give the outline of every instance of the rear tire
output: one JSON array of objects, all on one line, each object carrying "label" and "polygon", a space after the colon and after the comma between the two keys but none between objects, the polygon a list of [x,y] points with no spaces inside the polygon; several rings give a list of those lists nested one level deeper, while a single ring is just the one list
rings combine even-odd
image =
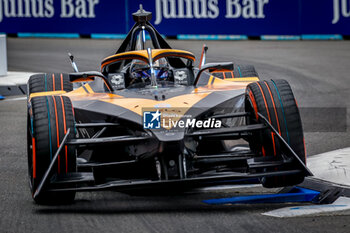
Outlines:
[{"label": "rear tire", "polygon": [[64,91],[69,92],[73,90],[73,86],[71,82],[70,81],[69,76],[68,74],[58,73],[47,73],[45,74],[38,74],[32,75],[29,79],[27,86],[28,84],[28,96],[33,93],[39,92],[58,91]]},{"label": "rear tire", "polygon": [[[30,188],[33,196],[50,163],[68,129],[70,129],[69,139],[74,138],[74,119],[71,101],[67,96],[40,96],[31,99],[29,105],[27,132],[28,164],[28,168],[30,183]],[[76,164],[76,155],[75,148],[71,146],[65,146],[62,150],[52,170],[51,177],[58,176],[77,171]],[[63,204],[73,202],[75,197],[75,192],[47,192],[44,190],[33,200],[39,204]]]},{"label": "rear tire", "polygon": [[[246,91],[246,111],[251,113],[250,117],[247,118],[247,124],[253,124],[262,122],[258,118],[257,112],[263,115],[279,133],[299,157],[305,164],[306,160],[306,155],[303,132],[301,120],[298,107],[290,86],[286,80],[272,80],[268,81],[261,81],[249,84]],[[267,129],[262,132],[255,133],[254,140],[249,141],[250,146],[253,151],[261,156],[273,156],[277,159],[282,159],[281,154],[281,146],[277,137],[270,129]],[[304,181],[304,174],[296,174],[298,175],[293,175],[278,177],[264,177],[261,181],[263,186],[268,188],[295,185]]]}]

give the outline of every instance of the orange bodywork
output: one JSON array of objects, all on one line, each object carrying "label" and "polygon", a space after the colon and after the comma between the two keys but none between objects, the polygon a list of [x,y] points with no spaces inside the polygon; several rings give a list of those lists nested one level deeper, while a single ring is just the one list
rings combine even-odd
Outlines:
[{"label": "orange bodywork", "polygon": [[[155,100],[144,98],[129,98],[121,96],[116,94],[106,93],[95,93],[89,84],[85,84],[84,87],[77,88],[77,89],[67,93],[62,91],[37,93],[31,94],[30,99],[36,96],[53,95],[61,95],[68,96],[72,101],[89,100],[97,100],[105,102],[119,106],[134,112],[142,116],[142,109],[147,108],[154,108],[157,106],[172,106],[172,108],[184,108],[189,109],[195,104],[209,95],[214,92],[222,91],[235,90],[245,89],[247,85],[252,82],[236,82],[228,81],[213,77],[211,77],[210,80],[211,84],[209,84],[195,88],[191,93],[177,96],[163,100]],[[182,115],[186,112],[181,112]]]},{"label": "orange bodywork", "polygon": [[[187,93],[166,99],[167,100],[157,100],[146,98],[137,98],[123,97],[123,96],[111,93],[95,93],[88,83],[81,87],[67,93],[63,91],[43,92],[35,93],[30,95],[30,99],[36,96],[55,95],[61,95],[68,96],[72,101],[89,100],[98,100],[122,107],[138,114],[138,115],[142,115],[142,109],[153,108],[157,106],[170,106],[173,108],[179,108],[188,109],[209,95],[214,92],[233,90],[244,90],[250,82],[259,81],[258,77],[232,78],[221,79],[214,76],[214,72],[209,78],[207,85],[196,87],[191,93]],[[148,54],[146,50],[141,50],[139,51],[133,51],[116,54],[104,59],[101,66],[102,70],[107,65],[121,60],[130,59],[137,59],[148,62]],[[164,57],[181,57],[195,61],[195,56],[191,53],[183,50],[167,49],[154,49],[152,52],[152,57],[154,61]],[[180,114],[185,114],[185,109]]]},{"label": "orange bodywork", "polygon": [[[108,57],[103,60],[101,64],[101,71],[107,65],[123,60],[134,59],[142,60],[148,64],[149,58],[148,54],[146,50],[140,50],[138,51],[132,51],[121,53],[116,54]],[[152,50],[152,60],[155,61],[161,58],[166,57],[176,57],[185,58],[190,60],[195,61],[195,56],[190,52],[182,50],[170,49],[156,49]]]},{"label": "orange bodywork", "polygon": [[[88,93],[81,87],[71,92],[63,94],[69,97],[72,101],[87,100],[97,100],[105,102],[119,106],[134,112],[141,116],[143,109],[151,109],[157,106],[170,106],[173,108],[181,108],[188,109],[209,95],[214,92],[222,91],[235,90],[245,89],[247,85],[252,82],[232,82],[213,77],[214,81],[213,84],[210,84],[203,86],[198,87],[193,90],[192,93],[180,95],[164,100],[156,100],[144,98],[134,98],[124,97],[116,94],[106,93],[94,93],[91,88],[89,84],[86,84],[85,87],[90,92]],[[185,112],[181,112],[180,114],[185,114]]]}]

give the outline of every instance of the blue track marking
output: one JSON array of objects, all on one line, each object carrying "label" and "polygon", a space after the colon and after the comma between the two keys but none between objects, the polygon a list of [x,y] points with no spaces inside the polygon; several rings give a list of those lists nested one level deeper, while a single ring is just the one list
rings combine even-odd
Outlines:
[{"label": "blue track marking", "polygon": [[261,40],[300,40],[301,38],[301,36],[293,35],[262,35],[261,38]]},{"label": "blue track marking", "polygon": [[286,131],[287,136],[287,140],[288,144],[290,144],[290,140],[288,130],[286,119],[283,105],[282,100],[277,87],[274,81],[275,80],[271,80],[277,92],[279,100],[281,105],[282,113],[284,120]]},{"label": "blue track marking", "polygon": [[[313,209],[324,208],[324,206],[322,205],[318,205],[320,206],[314,205],[316,206],[311,206],[295,207],[291,207],[290,210],[296,210],[309,209]],[[327,205],[327,207],[345,207],[348,205]]]},{"label": "blue track marking", "polygon": [[[94,39],[125,39],[127,35],[128,34],[91,34],[91,38]],[[152,38],[147,34],[145,38],[147,39],[145,40],[149,40]]]},{"label": "blue track marking", "polygon": [[[311,35],[306,34],[304,35],[261,35],[260,38],[262,40],[344,40],[343,36],[338,34],[329,34]],[[182,40],[247,40],[249,39],[247,35],[202,35],[182,34],[177,35],[177,39]],[[26,33],[20,32],[16,34],[18,37],[27,38],[80,38],[80,35],[77,33]],[[91,38],[98,39],[125,39],[126,34],[111,34],[95,33],[91,33]],[[126,16],[127,21],[126,26],[126,33],[128,32],[129,26],[127,26],[129,18]]]},{"label": "blue track marking", "polygon": [[18,38],[19,37],[26,38],[34,37],[35,38],[80,38],[80,35],[77,33],[17,33]]},{"label": "blue track marking", "polygon": [[94,39],[125,39],[127,35],[125,34],[101,34],[95,33],[97,34],[91,34],[91,38]]},{"label": "blue track marking", "polygon": [[299,187],[294,187],[291,191],[287,193],[269,194],[259,195],[241,196],[226,198],[215,199],[203,200],[204,203],[217,205],[220,204],[243,204],[266,203],[275,203],[298,202],[310,202],[314,200],[319,196],[320,192],[312,190]]},{"label": "blue track marking", "polygon": [[243,35],[193,35],[181,34],[177,36],[177,39],[182,40],[247,40],[248,38],[247,36]]},{"label": "blue track marking", "polygon": [[335,34],[333,35],[303,35],[301,36],[302,40],[343,40],[343,39],[342,35]]}]

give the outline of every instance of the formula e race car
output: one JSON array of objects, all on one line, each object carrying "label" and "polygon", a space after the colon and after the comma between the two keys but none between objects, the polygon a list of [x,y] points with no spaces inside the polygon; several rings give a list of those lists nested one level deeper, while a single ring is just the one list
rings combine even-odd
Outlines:
[{"label": "formula e race car", "polygon": [[297,104],[289,84],[284,80],[260,81],[254,66],[234,64],[230,62],[216,63],[205,63],[207,49],[204,45],[198,68],[194,67],[195,57],[191,52],[171,48],[163,38],[150,23],[151,13],[141,9],[133,15],[135,23],[116,53],[102,61],[101,72],[79,72],[71,54],[74,73],[49,73],[32,75],[28,82],[28,108],[27,121],[28,163],[31,192],[35,202],[60,204],[74,201],[76,191],[113,190],[124,192],[152,189],[166,189],[175,187],[179,190],[227,183],[232,184],[260,182],[264,187],[281,187],[301,183],[306,176],[312,175],[305,164],[306,156],[302,126]]}]

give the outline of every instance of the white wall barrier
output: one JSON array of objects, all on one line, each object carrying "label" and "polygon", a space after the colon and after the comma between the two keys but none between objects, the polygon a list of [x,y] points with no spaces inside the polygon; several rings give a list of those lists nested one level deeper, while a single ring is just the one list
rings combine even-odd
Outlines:
[{"label": "white wall barrier", "polygon": [[7,74],[7,59],[6,42],[6,35],[0,35],[0,76],[6,76]]}]

